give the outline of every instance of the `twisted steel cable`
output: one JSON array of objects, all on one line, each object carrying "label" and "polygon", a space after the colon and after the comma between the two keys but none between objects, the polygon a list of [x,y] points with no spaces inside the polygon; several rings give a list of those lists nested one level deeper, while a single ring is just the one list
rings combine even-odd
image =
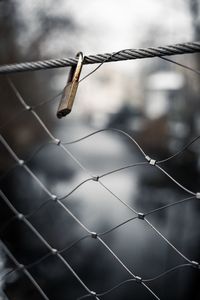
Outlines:
[{"label": "twisted steel cable", "polygon": [[[134,49],[126,49],[115,52],[85,56],[83,63],[84,65],[109,62],[137,59],[155,57],[169,56],[174,55],[180,54],[195,53],[200,52],[200,41],[196,41],[198,42],[193,42],[177,44],[165,46],[144,48]],[[25,71],[29,71],[55,68],[72,66],[77,64],[77,58],[61,58],[59,59],[53,59],[29,62],[20,63],[0,66],[0,74],[5,74]]]}]

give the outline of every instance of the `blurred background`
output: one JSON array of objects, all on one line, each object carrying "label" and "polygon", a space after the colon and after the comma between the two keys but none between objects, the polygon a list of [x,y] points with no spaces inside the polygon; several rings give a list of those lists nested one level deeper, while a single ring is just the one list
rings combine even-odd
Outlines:
[{"label": "blurred background", "polygon": [[[85,55],[116,51],[127,48],[159,46],[200,40],[200,4],[198,0],[139,0],[113,1],[78,0],[38,1],[0,0],[0,65],[35,60],[75,56],[80,49]],[[147,154],[158,160],[171,155],[180,149],[200,132],[199,76],[185,69],[158,58],[147,59],[105,64],[97,71],[80,84],[72,114],[60,120],[55,117],[59,99],[38,107],[36,111],[54,135],[63,141],[70,141],[100,129],[112,127],[126,131],[138,141]],[[104,240],[134,273],[144,278],[151,278],[185,261],[140,219],[125,225],[105,236]],[[141,166],[110,175],[102,179],[103,183],[127,203],[139,211],[145,212],[184,198],[188,195],[155,168]],[[35,118],[28,112],[20,113],[23,109],[7,82],[6,76],[0,75],[0,121],[1,133],[18,155],[25,160],[42,144],[50,140]],[[97,240],[85,239],[63,255],[91,290],[101,293],[128,278],[127,273]],[[67,147],[93,174],[98,175],[131,163],[145,161],[137,148],[125,138],[115,132],[103,132],[81,142]],[[100,232],[105,231],[133,216],[131,212],[96,183],[89,181],[75,191],[64,203],[81,221],[93,231]],[[149,220],[181,251],[192,260],[200,261],[199,202],[193,200],[149,216]],[[53,193],[61,196],[69,192],[87,176],[60,148],[49,144],[32,159],[29,166]],[[85,234],[84,230],[58,206],[53,202],[35,213],[30,221],[54,248],[61,249]],[[51,300],[76,299],[86,293],[70,272],[54,257],[49,257],[29,271]],[[26,102],[32,106],[51,98],[64,88],[69,68],[28,72],[10,75]],[[1,188],[16,208],[26,215],[46,200],[44,192],[22,168],[14,168],[1,182]],[[150,286],[161,299],[200,299],[199,272],[193,268],[183,268],[152,282]],[[1,239],[21,263],[29,264],[46,253],[46,249],[26,227],[16,220],[1,233]],[[199,191],[200,155],[198,140],[182,155],[162,165],[180,183],[195,192]],[[38,292],[21,272],[16,272],[1,281],[1,300],[42,299]],[[149,293],[139,285],[129,283],[106,295],[101,299],[154,299]],[[200,54],[186,54],[172,57],[179,62],[200,70]],[[0,167],[2,175],[13,166],[14,162],[4,147],[0,144]],[[2,274],[15,266],[1,250],[0,269]],[[0,225],[3,226],[13,213],[0,201]],[[93,70],[95,65],[83,66],[82,76]]]}]

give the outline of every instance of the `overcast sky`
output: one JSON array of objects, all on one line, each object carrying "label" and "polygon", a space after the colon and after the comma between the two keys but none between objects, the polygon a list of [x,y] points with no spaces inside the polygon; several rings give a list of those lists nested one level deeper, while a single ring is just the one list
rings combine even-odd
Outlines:
[{"label": "overcast sky", "polygon": [[[191,39],[190,16],[186,1],[181,0],[107,0],[103,0],[99,1],[95,0],[75,1],[71,0],[65,4],[72,12],[79,23],[85,28],[87,28],[92,37],[93,41],[99,49],[99,51],[105,50],[127,48],[130,47],[138,47],[141,43],[146,44],[148,44],[148,40],[145,42],[145,38],[148,39],[148,32],[153,29],[159,33],[157,43],[170,43],[174,42],[187,41]],[[156,39],[156,36],[151,36],[149,39]],[[95,37],[99,39],[95,41]]]},{"label": "overcast sky", "polygon": [[[188,41],[192,39],[191,22],[187,1],[181,0],[102,0],[60,0],[56,2],[52,2],[52,6],[50,5],[51,1],[42,1],[38,0],[34,1],[22,1],[17,0],[19,3],[19,8],[27,22],[30,32],[37,31],[37,21],[38,8],[46,9],[50,16],[57,15],[61,16],[70,15],[80,27],[82,31],[74,43],[75,49],[79,45],[87,53],[91,52],[113,51],[125,48],[145,46],[151,46],[153,42],[157,45]],[[57,38],[63,46],[68,42],[62,32]],[[56,51],[53,45],[49,45],[49,53]],[[57,51],[63,47],[58,45]]]}]

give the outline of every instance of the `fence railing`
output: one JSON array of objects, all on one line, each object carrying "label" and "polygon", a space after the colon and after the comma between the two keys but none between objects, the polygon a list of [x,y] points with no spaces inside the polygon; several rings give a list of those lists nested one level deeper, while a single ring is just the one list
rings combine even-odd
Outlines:
[{"label": "fence railing", "polygon": [[[1,176],[1,181],[16,168],[22,168],[35,182],[46,194],[46,201],[40,205],[30,213],[24,214],[15,207],[7,195],[1,189],[0,194],[1,200],[6,204],[13,214],[11,218],[7,220],[0,230],[0,234],[3,234],[9,226],[15,222],[22,222],[27,226],[46,248],[48,252],[36,260],[29,264],[25,265],[15,258],[11,250],[2,240],[1,245],[3,250],[16,267],[0,275],[0,281],[4,281],[15,272],[21,272],[26,276],[44,299],[48,300],[49,298],[43,290],[36,278],[30,273],[32,269],[51,256],[55,256],[76,279],[86,292],[75,300],[90,298],[99,299],[108,294],[112,294],[113,291],[128,283],[139,284],[148,291],[150,298],[160,299],[157,291],[152,289],[149,284],[158,279],[179,269],[183,271],[184,269],[190,267],[200,271],[200,263],[189,257],[166,237],[150,220],[149,216],[173,206],[180,205],[187,202],[200,200],[200,191],[194,191],[187,188],[179,182],[178,178],[174,177],[166,171],[162,164],[170,161],[188,149],[200,136],[197,137],[188,144],[181,150],[173,155],[162,160],[157,161],[149,156],[133,137],[124,131],[119,129],[111,128],[99,130],[88,135],[72,141],[63,141],[54,136],[37,113],[37,107],[45,104],[46,100],[33,107],[29,106],[12,80],[8,77],[8,82],[15,95],[22,106],[22,110],[13,117],[15,118],[21,117],[25,114],[31,114],[39,124],[50,140],[39,147],[31,156],[27,161],[17,155],[14,148],[10,146],[5,136],[0,135],[0,141],[7,151],[8,154],[15,160],[15,164]],[[109,233],[114,231],[128,223],[134,222],[144,222],[152,230],[156,233],[158,239],[162,240],[182,259],[183,263],[177,265],[152,278],[144,278],[139,274],[133,271],[135,267],[130,268],[115,252],[106,242],[103,238]],[[136,167],[137,166],[150,167],[155,168],[161,173],[165,175],[168,179],[180,189],[186,193],[186,197],[176,201],[145,212],[139,211],[120,197],[101,180],[115,173]],[[110,131],[123,136],[136,147],[143,157],[142,161],[137,163],[126,165],[102,174],[92,174],[84,165],[79,158],[69,150],[68,145],[81,142],[84,139],[91,138],[95,135],[99,134],[104,131]],[[78,189],[89,181],[94,181],[117,201],[124,205],[131,212],[132,217],[103,232],[95,232],[92,228],[88,228],[67,206],[65,200]],[[84,281],[65,258],[64,253],[76,246],[81,241],[90,239],[98,241],[112,256],[121,267],[127,272],[128,278],[109,289],[102,292],[92,290]],[[28,164],[46,145],[52,144],[61,149],[68,159],[73,160],[82,171],[86,174],[87,178],[83,180],[69,192],[63,196],[59,196],[52,193],[50,188],[37,176]],[[37,214],[44,206],[48,206],[52,201],[64,210],[67,216],[72,217],[75,222],[84,230],[85,234],[80,238],[61,249],[55,249],[31,222],[30,217]],[[2,125],[0,129],[6,128],[9,123],[13,121],[13,118]],[[199,45],[194,44],[192,49],[195,51],[197,46],[199,52]],[[107,55],[103,62],[110,60],[110,56]],[[10,72],[12,67],[6,67]],[[57,96],[47,101],[53,101]]]}]

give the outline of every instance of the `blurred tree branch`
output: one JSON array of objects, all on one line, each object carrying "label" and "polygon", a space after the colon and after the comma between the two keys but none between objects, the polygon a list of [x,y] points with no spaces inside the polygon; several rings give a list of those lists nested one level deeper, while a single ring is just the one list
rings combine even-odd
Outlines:
[{"label": "blurred tree branch", "polygon": [[189,0],[189,6],[191,11],[193,27],[194,27],[194,36],[195,40],[199,40],[200,38],[200,4],[199,0]]}]

